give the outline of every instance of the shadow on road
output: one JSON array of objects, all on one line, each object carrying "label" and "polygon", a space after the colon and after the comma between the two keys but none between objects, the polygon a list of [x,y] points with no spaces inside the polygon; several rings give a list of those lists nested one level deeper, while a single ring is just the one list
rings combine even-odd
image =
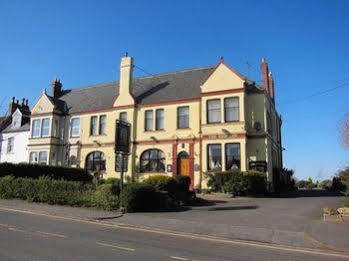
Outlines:
[{"label": "shadow on road", "polygon": [[245,210],[252,209],[256,209],[259,207],[256,205],[252,205],[254,206],[235,206],[219,207],[214,207],[207,210],[210,211],[214,211],[231,210]]}]

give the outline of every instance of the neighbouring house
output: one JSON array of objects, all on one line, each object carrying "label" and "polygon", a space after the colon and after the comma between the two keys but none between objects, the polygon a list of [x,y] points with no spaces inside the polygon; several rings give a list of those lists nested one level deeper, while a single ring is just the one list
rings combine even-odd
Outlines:
[{"label": "neighbouring house", "polygon": [[187,175],[192,178],[192,186],[205,186],[205,172],[239,169],[243,171],[254,169],[265,171],[268,176],[268,181],[272,181],[273,167],[282,168],[281,128],[282,120],[275,107],[274,79],[264,58],[261,63],[262,81],[261,85],[247,78],[230,67],[221,59],[216,66],[192,69],[149,76],[133,78],[133,58],[126,56],[121,59],[120,72],[120,81],[64,91],[60,80],[53,80],[50,94],[43,92],[32,109],[30,135],[28,147],[30,161],[53,165],[61,165],[79,167],[86,167],[89,171],[102,170],[104,178],[120,177],[120,157],[114,154],[115,132],[115,121],[119,119],[129,122],[131,126],[131,153],[124,169],[126,175],[142,178],[155,174],[161,174],[170,176]]},{"label": "neighbouring house", "polygon": [[15,163],[28,162],[28,153],[27,146],[29,138],[30,128],[30,110],[28,104],[28,100],[22,99],[21,103],[13,97],[11,102],[9,106],[8,114],[6,118],[6,124],[4,124],[0,135],[1,139],[0,146],[0,162],[8,162]]}]

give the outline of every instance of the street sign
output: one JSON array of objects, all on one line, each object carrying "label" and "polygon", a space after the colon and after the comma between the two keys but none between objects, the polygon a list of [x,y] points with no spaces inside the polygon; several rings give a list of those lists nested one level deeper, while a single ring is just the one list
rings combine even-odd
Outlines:
[{"label": "street sign", "polygon": [[115,153],[129,154],[130,150],[130,142],[131,132],[130,134],[131,125],[128,123],[124,121],[116,120],[115,140]]}]

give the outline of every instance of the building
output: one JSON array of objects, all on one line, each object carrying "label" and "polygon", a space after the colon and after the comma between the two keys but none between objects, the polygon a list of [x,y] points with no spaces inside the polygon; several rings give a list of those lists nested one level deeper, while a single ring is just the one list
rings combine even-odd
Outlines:
[{"label": "building", "polygon": [[269,72],[268,63],[263,58],[261,66],[263,84],[261,86],[245,77],[224,63],[222,58],[216,66],[188,70],[145,77],[133,78],[133,58],[125,56],[121,60],[119,82],[97,85],[79,89],[63,90],[62,84],[58,79],[52,82],[50,95],[44,92],[32,108],[31,136],[29,142],[30,161],[55,165],[67,165],[86,168],[91,171],[102,170],[104,178],[120,176],[120,157],[114,155],[115,121],[121,119],[131,124],[131,154],[124,170],[127,175],[142,178],[159,173],[171,176],[180,174],[192,177],[192,187],[204,185],[204,173],[210,171],[228,170],[238,168],[242,170],[257,169],[265,171],[271,181],[274,167],[282,168],[281,119],[275,108],[275,96],[273,75]]},{"label": "building", "polygon": [[0,142],[0,162],[8,162],[15,163],[28,162],[28,152],[27,147],[30,131],[30,110],[28,104],[28,100],[22,99],[22,103],[21,103],[13,97],[12,101],[9,105],[8,114],[5,118],[5,123],[0,134],[1,141]]}]

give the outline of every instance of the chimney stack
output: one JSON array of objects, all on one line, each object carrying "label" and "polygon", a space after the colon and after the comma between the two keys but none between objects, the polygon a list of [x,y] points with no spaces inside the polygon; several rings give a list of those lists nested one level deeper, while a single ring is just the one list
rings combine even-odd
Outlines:
[{"label": "chimney stack", "polygon": [[125,57],[122,57],[120,67],[120,81],[119,94],[121,95],[125,93],[130,94],[131,94],[131,87],[133,68],[133,58],[128,56],[127,57],[127,53]]},{"label": "chimney stack", "polygon": [[54,99],[58,99],[62,94],[62,84],[60,80],[56,78],[53,82],[52,80],[51,87],[51,95]]},{"label": "chimney stack", "polygon": [[263,84],[263,88],[267,91],[265,92],[270,93],[269,86],[269,72],[268,63],[267,63],[265,58],[262,58],[261,67],[262,78]]}]

